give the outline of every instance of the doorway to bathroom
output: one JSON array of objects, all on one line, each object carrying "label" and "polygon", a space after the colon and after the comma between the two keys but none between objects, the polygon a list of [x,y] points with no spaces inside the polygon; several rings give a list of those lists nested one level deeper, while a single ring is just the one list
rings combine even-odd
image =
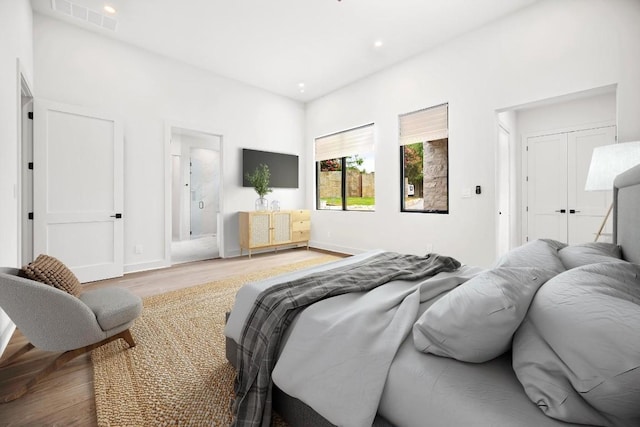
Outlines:
[{"label": "doorway to bathroom", "polygon": [[220,234],[221,166],[221,136],[172,126],[170,143],[171,153],[171,264],[175,264],[216,258],[220,256]]}]

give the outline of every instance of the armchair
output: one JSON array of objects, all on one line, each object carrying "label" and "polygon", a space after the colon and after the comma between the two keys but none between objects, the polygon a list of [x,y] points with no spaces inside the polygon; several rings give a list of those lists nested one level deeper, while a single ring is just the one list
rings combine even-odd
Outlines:
[{"label": "armchair", "polygon": [[52,363],[35,374],[23,385],[0,395],[0,402],[8,402],[25,394],[36,384],[49,374],[76,357],[119,338],[125,339],[131,349],[135,344],[129,329],[142,310],[142,300],[124,288],[105,288],[85,291],[76,297],[54,287],[19,276],[20,270],[15,268],[0,268],[0,305],[29,342],[6,359],[0,366],[4,367],[12,363],[19,357],[35,347],[44,351],[63,352]]}]

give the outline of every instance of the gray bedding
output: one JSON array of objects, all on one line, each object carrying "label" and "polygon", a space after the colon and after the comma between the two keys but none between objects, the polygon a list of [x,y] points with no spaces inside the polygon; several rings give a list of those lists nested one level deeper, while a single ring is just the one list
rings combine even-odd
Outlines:
[{"label": "gray bedding", "polygon": [[277,284],[261,293],[256,300],[245,322],[238,351],[238,374],[236,379],[233,426],[246,426],[269,425],[271,420],[271,396],[272,390],[271,373],[275,364],[283,333],[302,309],[314,303],[339,295],[369,291],[381,285],[394,281],[414,281],[435,275],[441,272],[457,270],[461,264],[453,258],[432,254],[421,256],[385,252],[356,264],[331,270],[331,274],[312,274],[296,280]]},{"label": "gray bedding", "polygon": [[390,366],[398,349],[410,333],[419,311],[421,304],[430,304],[442,295],[470,278],[479,271],[467,267],[455,272],[444,272],[423,280],[396,280],[365,293],[351,293],[328,299],[315,304],[300,314],[290,329],[290,334],[273,372],[273,381],[284,392],[309,404],[321,415],[333,424],[348,427],[370,427],[375,416]]},{"label": "gray bedding", "polygon": [[[460,272],[444,273],[423,282],[397,280],[368,293],[345,294],[317,303],[297,316],[289,331],[273,374],[273,382],[289,395],[307,404],[336,425],[369,426],[376,412],[395,425],[418,426],[491,425],[536,426],[577,424],[623,426],[640,425],[640,327],[640,267],[621,260],[618,247],[604,243],[568,246],[549,240],[532,242],[498,260],[499,267],[484,271],[465,267]],[[438,346],[426,347],[418,331],[448,331]],[[435,349],[443,347],[454,350],[450,355]],[[537,264],[552,266],[552,270],[532,267]],[[514,346],[510,352],[511,337],[515,331]],[[413,324],[414,335],[408,333]]]}]

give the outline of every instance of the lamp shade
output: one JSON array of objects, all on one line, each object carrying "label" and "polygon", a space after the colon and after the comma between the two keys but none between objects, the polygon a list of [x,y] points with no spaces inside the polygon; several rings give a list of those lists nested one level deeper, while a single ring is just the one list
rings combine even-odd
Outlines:
[{"label": "lamp shade", "polygon": [[594,148],[585,187],[585,191],[597,191],[612,190],[615,177],[619,174],[640,163],[640,141],[636,141],[602,146]]}]

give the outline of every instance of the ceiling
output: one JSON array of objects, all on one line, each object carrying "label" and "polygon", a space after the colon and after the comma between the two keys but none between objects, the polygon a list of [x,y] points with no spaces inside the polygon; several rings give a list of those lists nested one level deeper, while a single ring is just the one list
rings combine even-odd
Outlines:
[{"label": "ceiling", "polygon": [[[312,100],[479,27],[529,5],[536,0],[224,0],[32,0],[33,10],[107,36],[266,90],[304,102]],[[59,8],[70,2],[115,19],[117,26],[114,31],[53,10],[52,6],[56,1]],[[111,15],[103,10],[106,4],[113,6],[117,11]],[[378,40],[382,46],[373,45]]]}]

